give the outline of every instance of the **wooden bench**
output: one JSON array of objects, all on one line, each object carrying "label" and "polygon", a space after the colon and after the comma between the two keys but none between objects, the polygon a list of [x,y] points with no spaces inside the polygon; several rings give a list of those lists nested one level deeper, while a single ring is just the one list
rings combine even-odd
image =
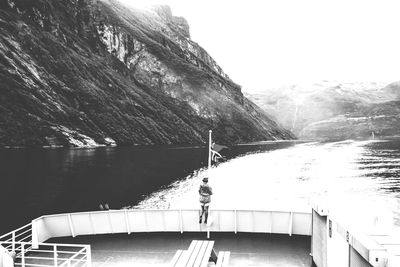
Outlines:
[{"label": "wooden bench", "polygon": [[185,250],[178,250],[175,254],[170,264],[170,266],[177,266],[177,264],[180,258],[185,257]]},{"label": "wooden bench", "polygon": [[217,260],[216,267],[224,267],[228,266],[229,262],[230,255],[230,251],[220,251],[218,254]]},{"label": "wooden bench", "polygon": [[188,250],[178,250],[175,255],[171,262],[170,266],[177,267],[188,267],[186,266],[195,267],[207,267],[209,260],[216,262],[217,257],[213,249],[214,241],[202,240],[193,240],[190,245]]}]

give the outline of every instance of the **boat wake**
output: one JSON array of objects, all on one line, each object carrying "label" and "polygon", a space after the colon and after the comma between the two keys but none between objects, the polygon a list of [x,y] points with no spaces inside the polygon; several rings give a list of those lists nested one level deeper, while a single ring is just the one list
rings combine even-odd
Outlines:
[{"label": "boat wake", "polygon": [[399,187],[400,172],[399,159],[393,156],[400,151],[373,150],[370,146],[378,141],[348,141],[322,144],[318,143],[299,144],[288,148],[247,155],[230,160],[210,169],[200,169],[189,176],[175,182],[168,187],[152,194],[139,204],[138,208],[198,208],[198,188],[202,178],[206,175],[210,180],[210,184],[213,188],[212,209],[254,209],[281,210],[309,210],[312,203],[326,203],[332,212],[339,214],[343,218],[351,217],[360,220],[380,220],[380,224],[387,226],[400,218],[396,211],[400,205],[398,198],[400,190],[389,190],[395,186]]}]

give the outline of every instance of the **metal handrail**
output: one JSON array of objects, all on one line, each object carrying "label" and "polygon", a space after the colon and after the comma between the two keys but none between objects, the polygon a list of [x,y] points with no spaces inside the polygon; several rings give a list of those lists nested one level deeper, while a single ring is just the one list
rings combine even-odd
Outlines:
[{"label": "metal handrail", "polygon": [[[87,245],[76,244],[72,244],[56,243],[39,243],[40,246],[53,246],[55,245],[61,247],[78,247],[82,248],[82,249],[87,247]],[[26,245],[30,245],[33,243],[29,242],[17,242],[15,243]],[[10,244],[14,242],[8,241],[0,241],[0,244]]]},{"label": "metal handrail", "polygon": [[[25,228],[29,227],[30,229],[27,231],[31,230],[32,226],[32,223],[29,223],[16,229],[12,231],[1,236],[0,235],[0,240],[9,235],[11,235],[11,239],[9,240],[12,240],[12,236],[13,232],[14,234],[15,235],[15,233]],[[14,238],[15,237],[16,237],[18,236],[14,236]]]},{"label": "metal handrail", "polygon": [[[79,263],[82,262],[83,259],[86,258],[86,263],[87,261],[87,254],[88,250],[87,250],[87,246],[86,246],[79,251],[75,253],[75,254],[62,264],[60,266],[74,266]],[[75,258],[83,253],[83,251],[86,251],[86,252],[82,258],[75,260]],[[71,265],[71,261],[74,261],[78,261],[72,265]]]},{"label": "metal handrail", "polygon": [[[49,247],[49,249],[36,249],[32,250],[32,242],[20,242],[0,241],[0,245],[4,245],[11,244],[15,246],[14,252],[18,252],[17,256],[22,261],[15,263],[15,266],[19,266],[26,267],[30,266],[35,267],[60,266],[75,266],[80,263],[83,264],[80,266],[91,266],[90,245],[69,244],[47,243],[39,243],[39,247]],[[35,253],[39,253],[48,254],[50,253],[54,256],[27,256],[27,251],[34,251]],[[26,261],[31,260],[36,260],[34,259],[46,261],[46,264],[31,263]],[[65,248],[72,248],[79,249],[78,251],[62,250],[63,246]],[[30,246],[27,249],[26,246]]]},{"label": "metal handrail", "polygon": [[49,267],[49,265],[37,264],[32,264],[34,263],[29,264],[15,263],[13,264],[17,266],[30,267],[30,266],[37,267]]},{"label": "metal handrail", "polygon": [[[32,242],[32,223],[29,223],[1,236],[0,237],[0,243],[10,242],[8,246],[4,247],[7,251],[11,252],[15,252],[17,242],[27,241],[28,238],[30,245]],[[4,239],[7,238],[5,241],[1,239]],[[19,239],[18,240],[19,237],[23,237]],[[16,255],[19,256],[21,255]]]},{"label": "metal handrail", "polygon": [[[17,235],[14,236],[17,237],[18,237],[29,232],[31,232],[32,229],[30,227],[29,229]],[[30,226],[32,225],[27,225]]]}]

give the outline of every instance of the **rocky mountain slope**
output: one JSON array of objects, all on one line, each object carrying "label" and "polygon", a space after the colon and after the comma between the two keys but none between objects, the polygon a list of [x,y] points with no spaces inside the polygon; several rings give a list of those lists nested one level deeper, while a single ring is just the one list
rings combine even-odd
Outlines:
[{"label": "rocky mountain slope", "polygon": [[369,138],[373,135],[376,137],[400,135],[400,82],[393,83],[386,86],[375,83],[342,83],[326,81],[306,86],[290,86],[247,96],[261,107],[285,127],[291,130],[301,138],[306,139],[340,140],[347,139]]},{"label": "rocky mountain slope", "polygon": [[281,128],[253,103],[244,97],[239,86],[230,79],[204,49],[190,39],[189,26],[185,19],[173,16],[170,9],[164,6],[148,10],[129,9],[113,0],[0,0],[0,146],[94,146],[100,144],[198,144],[206,142],[209,129],[213,129],[217,141],[226,143],[295,138],[290,132]]}]

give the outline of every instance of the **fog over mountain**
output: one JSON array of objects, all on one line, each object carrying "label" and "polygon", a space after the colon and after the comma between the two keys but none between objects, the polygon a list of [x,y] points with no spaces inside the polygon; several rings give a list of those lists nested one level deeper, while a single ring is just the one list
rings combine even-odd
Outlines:
[{"label": "fog over mountain", "polygon": [[349,83],[323,81],[309,85],[296,85],[266,90],[259,93],[248,94],[248,97],[261,107],[284,127],[293,131],[299,138],[306,139],[339,140],[348,139],[362,139],[374,137],[400,136],[400,82],[395,82],[388,85],[373,82]]},{"label": "fog over mountain", "polygon": [[95,146],[101,144],[120,145],[147,144],[201,144],[206,142],[209,129],[213,129],[216,140],[226,143],[232,143],[295,138],[292,134],[278,125],[242,94],[241,87],[231,80],[207,52],[190,38],[189,26],[184,18],[173,16],[170,7],[160,6],[150,10],[130,9],[113,0],[37,0],[33,1],[19,0],[0,0],[0,80],[1,84],[0,105],[0,146]]}]

